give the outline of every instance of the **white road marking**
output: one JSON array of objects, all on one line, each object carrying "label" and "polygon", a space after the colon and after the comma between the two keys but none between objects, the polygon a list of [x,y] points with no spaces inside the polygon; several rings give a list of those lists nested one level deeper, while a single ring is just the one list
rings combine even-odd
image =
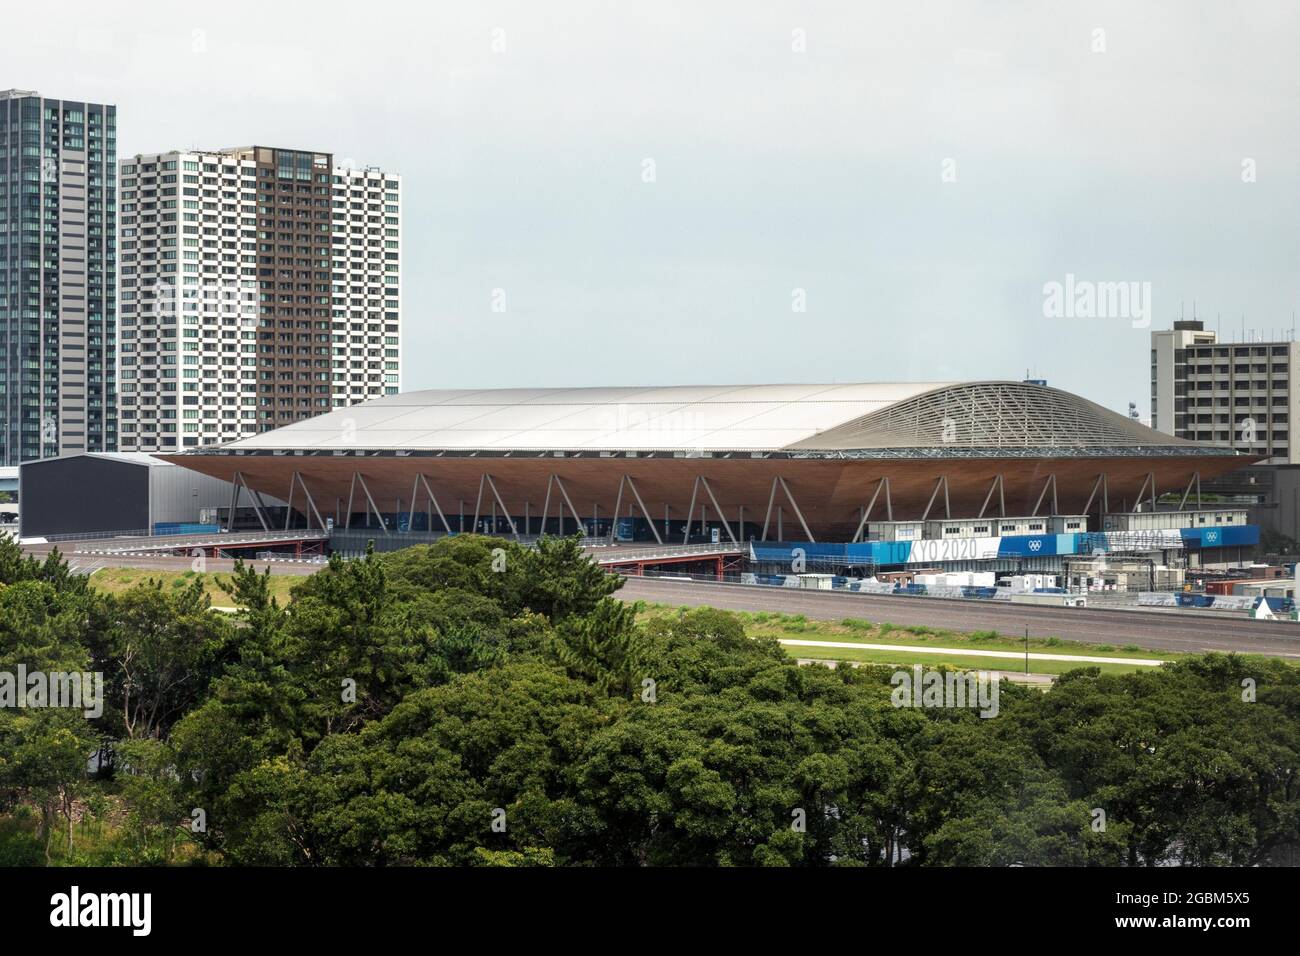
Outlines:
[{"label": "white road marking", "polygon": [[[896,645],[790,639],[779,639],[779,643],[796,646],[875,650],[983,657],[1024,660],[1026,656],[1023,652]],[[1119,663],[1143,666],[1159,666],[1169,662],[1163,660],[1037,653],[1030,652],[1027,657],[1031,660],[1100,663]]]}]

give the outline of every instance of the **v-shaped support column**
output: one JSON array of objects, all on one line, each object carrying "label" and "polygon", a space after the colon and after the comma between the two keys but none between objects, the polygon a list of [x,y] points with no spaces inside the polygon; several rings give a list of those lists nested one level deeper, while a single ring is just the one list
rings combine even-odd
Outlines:
[{"label": "v-shaped support column", "polygon": [[767,540],[767,534],[778,487],[782,489],[786,498],[794,510],[807,539],[811,544],[816,542],[784,478],[778,475],[773,480],[767,512],[764,523],[761,540]]},{"label": "v-shaped support column", "polygon": [[264,531],[269,531],[270,527],[261,507],[260,496],[247,486],[241,472],[236,471],[232,483],[232,496],[229,521],[230,530],[233,530],[234,522],[239,500],[239,494],[241,489],[247,492],[254,511]]},{"label": "v-shaped support column", "polygon": [[362,475],[358,472],[354,472],[349,494],[348,528],[350,523],[354,493],[356,487],[359,482],[372,513],[376,516],[385,535],[389,535],[390,533],[382,514],[375,503]]},{"label": "v-shaped support column", "polygon": [[447,535],[452,533],[449,523],[439,503],[430,486],[426,476],[422,473],[417,473],[414,481],[407,527],[413,527],[413,518],[416,510],[418,498],[418,489],[422,483],[430,505],[429,522],[429,532],[433,531],[432,516],[435,509]]},{"label": "v-shaped support column", "polygon": [[285,531],[289,530],[292,513],[292,505],[295,483],[300,486],[307,500],[310,511],[304,512],[309,530],[311,526],[310,517],[314,513],[321,530],[326,530],[326,525],[299,471],[294,471],[291,480],[290,491],[286,511]]}]

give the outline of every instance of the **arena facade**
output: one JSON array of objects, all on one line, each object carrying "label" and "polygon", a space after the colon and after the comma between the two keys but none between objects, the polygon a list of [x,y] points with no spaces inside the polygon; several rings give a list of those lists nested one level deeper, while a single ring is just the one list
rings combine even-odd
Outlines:
[{"label": "arena facade", "polygon": [[249,504],[265,526],[259,495],[289,501],[288,525],[329,530],[368,528],[382,538],[478,530],[520,536],[565,532],[667,545],[712,540],[775,545],[795,541],[880,566],[922,562],[942,565],[1122,548],[1124,535],[1143,534],[1194,549],[1251,546],[1259,539],[1241,511],[1202,509],[1199,483],[1255,461],[1250,457],[1162,434],[1079,396],[1035,382],[982,382],[416,391],[377,399],[220,446],[164,457],[181,466],[234,483],[231,515]]}]

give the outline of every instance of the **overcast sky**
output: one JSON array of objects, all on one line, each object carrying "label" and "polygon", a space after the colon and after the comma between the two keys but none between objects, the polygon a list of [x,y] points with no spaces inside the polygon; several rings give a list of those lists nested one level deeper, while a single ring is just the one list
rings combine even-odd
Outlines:
[{"label": "overcast sky", "polygon": [[298,3],[228,1],[199,10],[174,2],[61,2],[7,8],[0,33],[0,86],[118,105],[118,154],[257,144],[320,150],[404,175],[404,388],[557,385],[887,381],[1041,377],[1116,409],[1149,402],[1148,334],[1139,317],[1045,317],[1045,284],[1075,281],[1150,283],[1152,327],[1166,328],[1183,307],[1239,336],[1241,326],[1288,335],[1299,303],[1297,218],[1300,208],[1300,16],[1293,2],[905,3],[666,0],[644,3],[566,0]]}]

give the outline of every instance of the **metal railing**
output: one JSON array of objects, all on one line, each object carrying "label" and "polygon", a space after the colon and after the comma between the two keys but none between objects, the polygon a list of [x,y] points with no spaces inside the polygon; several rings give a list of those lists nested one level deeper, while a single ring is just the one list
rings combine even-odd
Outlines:
[{"label": "metal railing", "polygon": [[151,533],[149,529],[135,529],[101,532],[89,532],[47,535],[24,535],[24,537],[39,537],[52,544],[63,542],[74,542],[118,538],[131,538],[148,537]]},{"label": "metal railing", "polygon": [[610,564],[637,563],[643,561],[663,558],[705,556],[728,554],[748,553],[749,549],[748,544],[735,544],[705,543],[705,544],[666,546],[644,549],[630,549],[596,555],[597,563]]},{"label": "metal railing", "polygon": [[323,540],[328,536],[322,531],[272,531],[192,535],[138,535],[134,536],[116,535],[111,538],[80,538],[68,539],[73,543],[87,543],[97,541],[112,541],[113,545],[90,548],[77,548],[74,553],[120,553],[150,550],[175,550],[191,548],[216,548],[223,549],[253,545],[270,540]]},{"label": "metal railing", "polygon": [[148,529],[136,529],[44,535],[25,535],[25,537],[39,537],[50,543],[87,541],[113,539],[125,539],[154,541],[203,539],[207,540],[219,538],[224,541],[246,539],[265,539],[269,536],[293,538],[323,538],[327,536],[325,531],[305,529],[290,529],[286,531],[272,527],[269,531],[218,532],[157,534]]},{"label": "metal railing", "polygon": [[[527,547],[534,547],[542,537],[561,537],[556,535],[495,533],[486,535],[481,532],[409,531],[365,526],[350,529],[335,527],[330,536],[332,549],[344,554],[362,554],[368,542],[374,541],[376,551],[388,551],[423,544],[432,544],[444,538],[464,534],[472,534],[514,542]],[[749,544],[710,543],[645,547],[629,547],[627,542],[612,540],[606,535],[581,537],[578,543],[585,550],[597,552],[601,563],[626,560],[632,561],[692,554],[707,555],[748,552]]]}]

